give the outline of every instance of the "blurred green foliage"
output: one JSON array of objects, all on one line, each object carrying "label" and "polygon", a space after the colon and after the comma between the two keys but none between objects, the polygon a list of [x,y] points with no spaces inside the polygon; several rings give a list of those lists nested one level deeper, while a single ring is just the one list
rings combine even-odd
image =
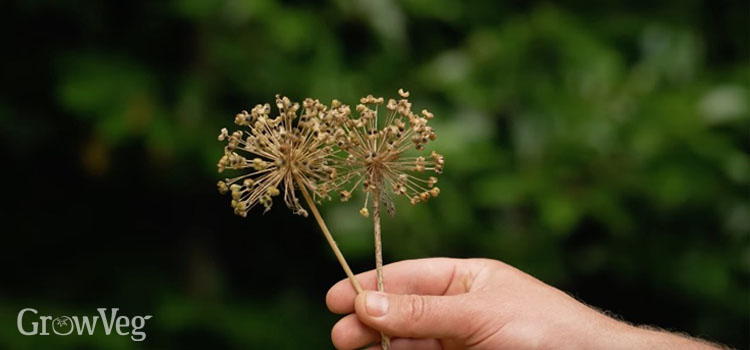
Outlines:
[{"label": "blurred green foliage", "polygon": [[[750,271],[750,128],[747,3],[717,4],[708,1],[616,2],[608,5],[583,1],[559,3],[427,0],[343,0],[308,2],[262,0],[174,1],[113,3],[86,1],[74,8],[63,2],[28,1],[7,5],[15,16],[38,26],[7,59],[18,66],[4,68],[5,78],[27,76],[30,82],[0,97],[0,131],[11,160],[23,165],[22,152],[41,154],[52,141],[60,157],[89,181],[100,182],[134,176],[149,184],[134,191],[152,191],[184,211],[195,205],[218,208],[201,214],[214,226],[191,226],[196,217],[167,216],[182,224],[161,223],[142,231],[176,243],[172,252],[165,243],[150,261],[160,267],[132,266],[132,273],[148,281],[117,269],[106,281],[130,281],[145,288],[145,306],[114,291],[99,293],[95,300],[120,301],[155,315],[147,343],[103,337],[37,340],[47,348],[180,348],[197,339],[216,348],[329,348],[328,331],[335,318],[327,314],[321,297],[329,284],[342,276],[312,222],[291,219],[291,213],[253,214],[246,220],[231,216],[228,200],[212,194],[221,144],[215,140],[219,129],[232,124],[234,113],[271,100],[276,92],[297,100],[308,97],[354,103],[363,95],[393,97],[400,86],[411,91],[414,108],[433,110],[438,138],[431,146],[446,156],[446,172],[440,177],[441,197],[413,208],[399,199],[396,216],[384,220],[384,249],[387,261],[430,256],[487,257],[504,260],[599,307],[609,309],[631,321],[662,326],[738,346],[748,345],[748,278]],[[370,226],[357,215],[359,201],[325,205],[325,215],[345,254],[359,270],[372,268]],[[13,324],[21,300],[48,306],[66,314],[87,313],[86,302],[67,304],[30,290],[5,291],[0,287],[2,323]],[[284,255],[303,234],[316,250],[300,256]],[[22,349],[31,340],[0,332],[0,346]],[[248,296],[235,281],[252,268],[253,293]],[[182,252],[184,240],[224,242],[198,246],[196,255]],[[179,279],[168,264],[194,264]],[[72,140],[54,129],[76,124]],[[287,259],[288,267],[266,272],[279,259]],[[227,244],[241,247],[230,252],[215,248]],[[266,254],[242,244],[265,246]],[[318,272],[327,279],[310,284]],[[160,266],[158,256],[169,257],[170,262]],[[235,241],[238,235],[250,235],[249,241]],[[159,211],[160,204],[143,203]],[[12,79],[3,89],[13,90]]]}]

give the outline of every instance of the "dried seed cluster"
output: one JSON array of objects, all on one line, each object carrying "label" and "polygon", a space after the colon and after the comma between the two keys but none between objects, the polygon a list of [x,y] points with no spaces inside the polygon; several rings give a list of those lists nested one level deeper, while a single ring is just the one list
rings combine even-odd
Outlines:
[{"label": "dried seed cluster", "polygon": [[[298,214],[307,216],[295,194],[296,184],[301,184],[317,197],[329,197],[330,192],[339,191],[344,202],[360,184],[366,193],[365,204],[360,213],[364,216],[370,215],[367,206],[370,193],[377,192],[392,214],[395,209],[385,188],[397,195],[406,196],[413,205],[438,195],[437,178],[429,175],[426,179],[416,174],[427,172],[442,173],[444,157],[434,152],[427,156],[404,156],[405,152],[412,150],[421,151],[428,142],[436,138],[436,133],[428,123],[434,116],[425,109],[418,114],[412,112],[407,92],[399,89],[400,100],[377,98],[371,95],[361,99],[356,108],[359,117],[354,117],[349,106],[334,99],[330,108],[317,100],[307,99],[303,101],[301,115],[297,116],[300,106],[287,98],[276,96],[276,105],[280,114],[272,118],[270,105],[257,105],[249,113],[244,111],[236,115],[235,124],[247,128],[230,133],[223,128],[218,140],[227,142],[223,156],[218,163],[219,172],[229,169],[250,169],[248,173],[218,182],[219,191],[223,193],[232,192],[232,205],[236,214],[245,216],[249,210],[259,203],[269,210],[274,197],[281,194],[279,188],[283,187],[285,204]],[[379,120],[378,109],[385,104],[385,119]]]},{"label": "dried seed cluster", "polygon": [[356,107],[359,117],[336,119],[334,135],[338,147],[347,154],[344,158],[334,155],[332,165],[337,168],[338,176],[330,181],[329,188],[350,188],[340,190],[341,201],[349,200],[354,190],[361,184],[366,194],[365,203],[360,212],[364,217],[369,215],[367,202],[371,193],[378,193],[380,197],[372,200],[380,200],[385,203],[390,213],[394,213],[394,207],[386,189],[390,189],[393,194],[406,196],[412,204],[426,201],[430,198],[438,196],[440,189],[436,186],[437,178],[431,175],[426,179],[416,174],[427,172],[442,173],[444,162],[443,156],[433,151],[428,157],[420,156],[404,156],[408,150],[422,151],[425,145],[436,138],[436,133],[428,123],[434,116],[430,111],[422,110],[420,114],[413,113],[408,99],[409,93],[399,89],[400,100],[389,99],[385,106],[386,111],[384,119],[379,120],[378,110],[385,102],[383,98],[370,96],[362,98]]},{"label": "dried seed cluster", "polygon": [[318,183],[335,178],[336,169],[328,164],[334,140],[330,135],[326,112],[327,107],[316,100],[306,99],[303,103],[301,116],[296,115],[300,108],[299,103],[292,103],[288,98],[277,95],[275,102],[280,114],[271,118],[271,108],[269,104],[255,106],[250,113],[243,111],[235,116],[235,124],[246,128],[229,133],[226,129],[222,129],[218,139],[227,142],[223,155],[217,164],[219,173],[229,169],[243,170],[250,169],[247,173],[218,182],[217,186],[221,193],[231,192],[233,208],[236,214],[243,216],[257,204],[262,204],[267,212],[272,207],[273,197],[281,195],[280,186],[284,191],[284,200],[287,206],[297,214],[307,216],[307,211],[301,207],[294,190],[299,183],[317,195],[327,195],[318,188]]}]

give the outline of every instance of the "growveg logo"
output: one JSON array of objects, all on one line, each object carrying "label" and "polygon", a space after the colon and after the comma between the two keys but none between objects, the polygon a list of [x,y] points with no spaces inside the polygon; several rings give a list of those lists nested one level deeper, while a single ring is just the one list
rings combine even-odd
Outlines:
[{"label": "growveg logo", "polygon": [[119,308],[98,308],[98,316],[60,316],[56,317],[45,315],[38,316],[39,312],[32,308],[26,308],[19,311],[17,319],[18,332],[26,336],[48,336],[53,334],[59,336],[80,335],[92,335],[99,330],[110,336],[113,332],[121,336],[129,336],[132,341],[140,342],[146,339],[146,333],[142,330],[145,326],[147,320],[152,319],[152,315],[128,317],[123,315],[117,316]]}]

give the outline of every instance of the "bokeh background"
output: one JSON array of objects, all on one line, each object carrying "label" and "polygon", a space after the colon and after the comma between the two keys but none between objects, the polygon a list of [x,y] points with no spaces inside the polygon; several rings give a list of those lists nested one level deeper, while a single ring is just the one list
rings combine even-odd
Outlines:
[{"label": "bokeh background", "polygon": [[[745,1],[516,1],[386,0],[276,1],[271,0],[69,1],[3,1],[0,5],[0,158],[3,170],[0,259],[0,349],[331,349],[329,332],[338,317],[327,312],[323,299],[328,288],[344,276],[314,222],[294,215],[278,204],[264,216],[259,209],[245,219],[232,215],[228,197],[216,193],[216,165],[223,145],[215,139],[221,127],[231,127],[235,113],[284,94],[297,101],[309,96],[326,101],[337,98],[351,105],[367,93],[393,98],[400,87],[411,91],[414,108],[434,110],[438,140],[430,145],[447,158],[440,199],[414,207],[399,198],[396,217],[383,219],[385,262],[433,256],[494,258],[508,262],[596,307],[612,311],[629,321],[683,332],[746,349],[750,332],[750,106],[749,3]],[[48,315],[94,315],[97,307],[118,307],[124,315],[155,315],[146,325],[147,340],[141,344],[119,336],[20,337],[15,325],[18,310],[31,306]],[[371,227],[358,213],[359,201],[325,204],[323,213],[355,271],[373,268]]]}]

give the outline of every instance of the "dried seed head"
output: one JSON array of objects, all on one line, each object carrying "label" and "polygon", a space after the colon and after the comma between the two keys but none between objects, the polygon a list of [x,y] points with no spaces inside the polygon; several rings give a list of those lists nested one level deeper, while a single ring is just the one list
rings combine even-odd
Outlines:
[{"label": "dried seed head", "polygon": [[348,186],[340,192],[342,201],[349,200],[353,191],[361,185],[366,194],[365,205],[360,212],[364,216],[368,216],[367,203],[370,193],[377,191],[381,196],[372,200],[381,200],[392,206],[388,192],[409,198],[411,204],[425,201],[439,194],[439,189],[433,186],[438,182],[434,176],[424,179],[414,174],[431,171],[441,173],[445,162],[442,156],[434,152],[429,157],[421,156],[405,156],[409,150],[421,151],[425,144],[435,139],[437,135],[434,130],[427,122],[435,116],[430,111],[422,110],[420,115],[412,112],[408,92],[399,89],[400,100],[389,99],[385,107],[386,112],[383,118],[379,120],[378,107],[386,101],[382,98],[369,95],[361,99],[355,109],[358,113],[358,118],[349,114],[349,107],[334,101],[331,113],[336,114],[335,123],[331,124],[333,137],[337,146],[346,153],[346,157],[336,154],[332,155],[331,165],[339,170],[337,176],[333,179],[326,182],[328,188],[336,189]]},{"label": "dried seed head", "polygon": [[331,126],[348,117],[348,107],[344,108],[338,102],[335,114],[317,100],[305,99],[301,105],[277,94],[275,104],[280,114],[272,117],[270,104],[256,105],[250,112],[242,111],[235,116],[235,123],[244,129],[229,133],[227,129],[222,129],[218,137],[218,141],[225,141],[224,154],[217,163],[218,171],[231,170],[245,170],[244,174],[217,182],[218,190],[222,193],[231,192],[233,209],[237,215],[245,216],[250,209],[259,204],[267,211],[272,207],[273,197],[281,195],[283,189],[284,203],[297,214],[306,216],[307,212],[301,206],[294,190],[300,182],[316,197],[327,197],[331,187],[325,184],[318,186],[323,180],[334,181],[337,177],[337,169],[329,165],[329,158],[333,152],[333,144],[335,140]]}]

